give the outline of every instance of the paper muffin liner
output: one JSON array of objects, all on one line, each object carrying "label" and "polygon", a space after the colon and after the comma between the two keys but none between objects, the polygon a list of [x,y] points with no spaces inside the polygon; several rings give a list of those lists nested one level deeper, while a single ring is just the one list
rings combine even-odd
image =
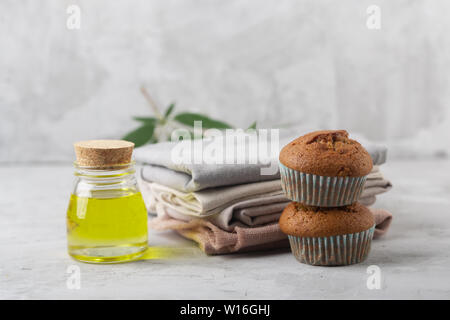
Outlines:
[{"label": "paper muffin liner", "polygon": [[289,240],[292,252],[298,261],[305,264],[320,266],[332,266],[356,264],[362,262],[369,254],[375,227],[375,225],[369,229],[358,233],[324,237],[299,237],[288,235]]},{"label": "paper muffin liner", "polygon": [[304,173],[296,170],[291,169],[279,163],[280,168],[281,184],[286,197],[297,202],[312,206],[327,207],[335,207],[349,205],[356,202],[359,198],[362,192],[367,176],[357,177],[330,177]]}]

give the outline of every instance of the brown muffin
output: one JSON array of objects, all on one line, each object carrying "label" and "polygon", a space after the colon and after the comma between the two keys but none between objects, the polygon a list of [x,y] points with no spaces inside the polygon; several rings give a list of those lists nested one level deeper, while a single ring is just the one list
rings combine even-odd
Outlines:
[{"label": "brown muffin", "polygon": [[299,237],[327,237],[361,232],[371,228],[375,224],[373,216],[369,209],[359,203],[355,203],[351,205],[342,207],[325,208],[306,206],[297,202],[291,202],[284,210],[280,218],[279,222],[282,232],[288,235]]},{"label": "brown muffin", "polygon": [[356,141],[348,138],[348,133],[344,130],[327,130],[325,131],[315,131],[298,138],[288,144],[281,150],[279,158],[280,162],[288,168],[306,173],[322,176],[337,177],[359,177],[367,175],[372,169],[373,165],[371,157],[365,149]]}]

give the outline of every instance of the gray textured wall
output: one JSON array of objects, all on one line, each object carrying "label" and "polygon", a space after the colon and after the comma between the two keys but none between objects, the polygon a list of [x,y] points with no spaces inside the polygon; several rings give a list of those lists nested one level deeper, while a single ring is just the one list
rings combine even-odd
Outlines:
[{"label": "gray textured wall", "polygon": [[[248,1],[198,0],[170,1],[166,0],[12,1],[1,0],[0,8],[0,161],[67,161],[73,158],[71,143],[75,140],[94,138],[118,138],[135,126],[130,116],[151,114],[150,109],[138,91],[143,84],[162,107],[175,100],[179,109],[204,112],[239,126],[247,126],[256,119],[261,126],[295,125],[301,127],[339,127],[361,133],[368,138],[385,142],[395,150],[392,154],[442,154],[450,150],[449,84],[450,70],[450,1],[412,1],[254,0]],[[366,9],[371,3],[381,7],[381,30],[369,30],[366,26]],[[67,8],[71,3],[81,6],[81,30],[68,30],[66,26]]]}]

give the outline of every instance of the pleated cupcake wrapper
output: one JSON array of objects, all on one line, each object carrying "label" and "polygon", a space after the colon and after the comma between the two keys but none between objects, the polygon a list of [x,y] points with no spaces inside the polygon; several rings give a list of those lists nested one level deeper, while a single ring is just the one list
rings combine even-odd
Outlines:
[{"label": "pleated cupcake wrapper", "polygon": [[329,207],[335,207],[349,205],[356,202],[359,198],[362,192],[367,176],[357,177],[328,177],[305,173],[291,169],[279,163],[280,168],[281,182],[283,190],[287,198],[297,202],[312,206]]},{"label": "pleated cupcake wrapper", "polygon": [[371,228],[359,233],[348,234],[328,237],[304,237],[288,236],[292,252],[299,262],[312,265],[325,266],[332,266],[356,264],[362,262],[369,254],[375,227],[375,225]]}]

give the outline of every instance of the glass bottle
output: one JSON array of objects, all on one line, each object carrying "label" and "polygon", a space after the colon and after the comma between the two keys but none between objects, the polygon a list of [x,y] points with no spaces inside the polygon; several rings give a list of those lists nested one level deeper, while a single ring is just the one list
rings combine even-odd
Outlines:
[{"label": "glass bottle", "polygon": [[[119,161],[120,148],[115,148],[106,156],[109,147],[122,144],[115,140],[115,144],[108,140],[94,140],[75,144],[77,155],[77,160],[74,164],[75,170],[75,181],[67,213],[67,229],[68,253],[74,258],[83,262],[100,263],[114,263],[134,260],[140,257],[147,249],[147,211],[135,177],[134,162],[130,161],[133,143],[130,152],[128,144],[127,156],[123,157],[128,163],[113,163]],[[103,150],[98,148],[97,141],[102,141]]]}]

